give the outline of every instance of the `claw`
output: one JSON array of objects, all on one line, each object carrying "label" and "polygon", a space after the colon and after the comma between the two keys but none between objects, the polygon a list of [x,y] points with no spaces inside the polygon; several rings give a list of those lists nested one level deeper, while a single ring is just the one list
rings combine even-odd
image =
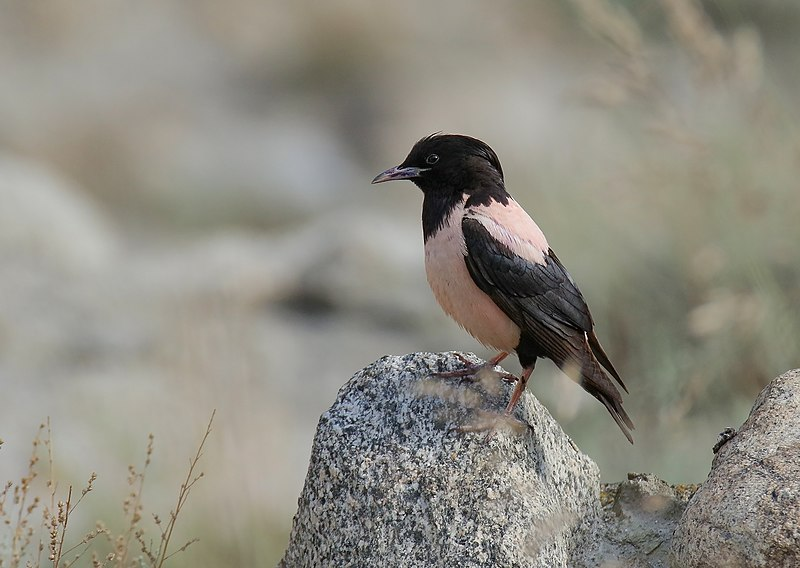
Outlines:
[{"label": "claw", "polygon": [[464,367],[458,370],[432,373],[433,377],[448,379],[459,379],[463,381],[472,382],[482,381],[488,373],[510,383],[517,383],[513,396],[505,412],[501,414],[479,411],[479,417],[470,423],[451,427],[450,432],[469,433],[486,432],[484,442],[490,441],[499,427],[504,427],[515,431],[519,434],[526,432],[530,426],[512,416],[512,412],[524,388],[533,366],[526,369],[521,378],[500,368],[499,363],[508,356],[508,352],[500,352],[494,357],[484,363],[478,364],[474,363],[459,353],[453,354],[462,361]]},{"label": "claw", "polygon": [[508,356],[508,352],[501,352],[485,363],[477,364],[472,362],[459,353],[453,354],[464,363],[464,367],[458,370],[433,373],[432,376],[440,378],[457,378],[464,381],[473,382],[477,381],[481,379],[484,371],[490,371],[503,380],[510,383],[518,381],[518,377],[502,369],[497,369],[500,362]]}]

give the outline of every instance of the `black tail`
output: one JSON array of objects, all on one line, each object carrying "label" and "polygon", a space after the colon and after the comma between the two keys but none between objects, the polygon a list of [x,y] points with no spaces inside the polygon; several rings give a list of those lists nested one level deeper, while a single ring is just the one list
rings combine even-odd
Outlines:
[{"label": "black tail", "polygon": [[633,443],[631,432],[635,427],[623,407],[622,395],[603,368],[607,369],[625,391],[627,390],[618,373],[601,347],[593,330],[585,333],[566,326],[549,327],[536,320],[528,320],[517,351],[521,363],[525,366],[525,355],[535,361],[536,357],[546,357],[552,360],[572,379],[604,405],[628,440]]},{"label": "black tail", "polygon": [[630,443],[633,445],[634,441],[630,431],[635,429],[634,424],[622,406],[623,402],[620,393],[604,372],[598,367],[597,371],[591,377],[583,376],[580,384],[586,391],[600,401],[606,408]]},{"label": "black tail", "polygon": [[599,362],[615,379],[624,390],[628,394],[628,389],[622,380],[619,374],[611,362],[600,343],[593,329],[587,333],[588,343],[594,356]]},{"label": "black tail", "polygon": [[[604,405],[630,443],[634,442],[631,432],[635,426],[623,407],[622,395],[602,367],[609,368],[609,371],[613,370],[613,366],[609,367],[602,362],[604,360],[611,365],[604,353],[602,358],[595,358],[591,335],[587,343],[583,343],[583,349],[576,349],[573,341],[573,355],[563,364],[559,363],[560,367],[566,371],[579,370],[579,376],[570,376],[585,390]],[[623,383],[614,369],[614,377],[627,392]],[[599,343],[594,337],[594,342],[599,348]],[[579,350],[579,354],[574,353]]]}]

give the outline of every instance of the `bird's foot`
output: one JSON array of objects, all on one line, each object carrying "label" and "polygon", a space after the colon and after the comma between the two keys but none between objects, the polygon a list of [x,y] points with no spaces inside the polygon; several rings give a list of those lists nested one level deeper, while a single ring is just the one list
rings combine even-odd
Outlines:
[{"label": "bird's foot", "polygon": [[502,352],[485,363],[478,364],[474,363],[459,353],[453,354],[464,363],[464,367],[460,370],[433,373],[433,377],[449,379],[459,379],[466,382],[477,382],[481,381],[486,377],[487,373],[496,376],[509,383],[519,381],[518,377],[502,369],[498,369],[499,363],[507,356],[507,352]]}]

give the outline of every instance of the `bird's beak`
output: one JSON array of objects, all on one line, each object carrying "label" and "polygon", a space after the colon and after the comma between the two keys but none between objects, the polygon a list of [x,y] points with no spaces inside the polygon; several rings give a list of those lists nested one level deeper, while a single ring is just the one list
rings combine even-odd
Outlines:
[{"label": "bird's beak", "polygon": [[418,178],[422,172],[427,171],[427,169],[412,167],[406,167],[396,166],[381,173],[374,178],[371,183],[373,184],[396,180],[408,180]]}]

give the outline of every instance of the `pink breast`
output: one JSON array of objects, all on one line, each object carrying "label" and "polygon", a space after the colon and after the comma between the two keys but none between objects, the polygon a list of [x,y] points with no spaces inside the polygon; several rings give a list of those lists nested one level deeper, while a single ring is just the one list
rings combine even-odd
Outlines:
[{"label": "pink breast", "polygon": [[465,249],[461,223],[463,204],[455,209],[445,226],[425,243],[425,264],[428,281],[435,297],[446,313],[481,343],[499,350],[513,351],[519,343],[520,330],[491,299],[475,285],[469,273],[464,259]]},{"label": "pink breast", "polygon": [[494,201],[488,206],[483,205],[471,207],[466,211],[465,215],[480,222],[493,237],[504,244],[516,254],[532,262],[542,264],[549,247],[547,240],[539,227],[519,204],[514,200],[509,198],[506,206]]}]

